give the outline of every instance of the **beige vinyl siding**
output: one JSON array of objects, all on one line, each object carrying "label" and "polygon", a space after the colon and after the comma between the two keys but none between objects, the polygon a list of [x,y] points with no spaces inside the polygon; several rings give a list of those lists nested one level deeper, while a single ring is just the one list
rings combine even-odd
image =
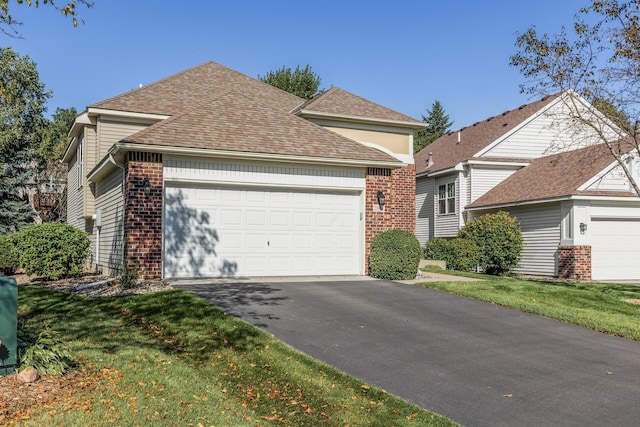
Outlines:
[{"label": "beige vinyl siding", "polygon": [[79,229],[84,230],[85,228],[85,222],[83,218],[83,189],[78,189],[77,182],[78,177],[77,158],[75,154],[68,164],[67,187],[67,223]]},{"label": "beige vinyl siding", "polygon": [[134,134],[140,131],[154,123],[153,121],[140,121],[134,120],[128,121],[109,119],[111,118],[100,117],[97,122],[98,149],[97,156],[98,160],[102,159],[113,145],[126,137]]},{"label": "beige vinyl siding", "polygon": [[497,167],[480,167],[474,166],[470,171],[469,177],[471,182],[470,187],[469,203],[473,202],[493,188],[512,174],[519,169],[518,168],[508,169]]},{"label": "beige vinyl siding", "polygon": [[83,183],[82,190],[84,203],[83,204],[83,215],[85,218],[89,218],[93,215],[95,208],[95,198],[92,192],[86,177],[91,170],[95,167],[95,163],[93,161],[96,157],[96,147],[95,140],[96,136],[94,127],[85,126],[83,132],[84,138],[82,146],[84,153],[83,177],[82,178]]},{"label": "beige vinyl siding", "polygon": [[516,272],[523,274],[529,274],[551,276],[557,276],[557,249],[560,244],[562,213],[560,203],[554,203],[545,205],[540,205],[530,208],[512,209],[510,214],[516,217],[520,222],[523,238],[523,245],[522,258]]},{"label": "beige vinyl siding", "polygon": [[422,178],[417,180],[416,185],[416,237],[423,247],[432,237],[434,232],[433,227],[433,219],[435,214],[434,203],[434,178]]},{"label": "beige vinyl siding", "polygon": [[96,208],[101,209],[101,221],[99,259],[96,263],[102,267],[103,273],[108,274],[114,274],[122,267],[123,247],[123,213],[124,201],[122,185],[123,177],[123,172],[119,168],[96,185]]}]

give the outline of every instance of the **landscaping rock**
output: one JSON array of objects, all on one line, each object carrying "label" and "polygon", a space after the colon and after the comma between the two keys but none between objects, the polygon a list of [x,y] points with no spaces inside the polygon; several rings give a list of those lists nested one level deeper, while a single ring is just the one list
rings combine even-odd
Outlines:
[{"label": "landscaping rock", "polygon": [[36,381],[39,379],[39,375],[36,369],[32,367],[29,367],[24,370],[18,374],[18,379],[23,382],[26,383],[31,383]]}]

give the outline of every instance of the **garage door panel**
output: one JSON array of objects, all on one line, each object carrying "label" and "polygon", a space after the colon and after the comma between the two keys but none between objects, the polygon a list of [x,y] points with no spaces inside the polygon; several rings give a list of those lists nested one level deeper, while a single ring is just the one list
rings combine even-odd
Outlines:
[{"label": "garage door panel", "polygon": [[[169,184],[166,188],[164,232],[165,243],[164,268],[165,277],[212,277],[233,274],[245,276],[341,274],[359,274],[361,261],[361,234],[359,217],[360,193],[339,193],[238,189],[226,187],[190,187]],[[352,209],[345,213],[343,209]]]},{"label": "garage door panel", "polygon": [[640,279],[640,224],[640,220],[632,219],[614,219],[594,218],[591,223],[589,232],[592,240],[592,279],[597,280],[633,280]]}]

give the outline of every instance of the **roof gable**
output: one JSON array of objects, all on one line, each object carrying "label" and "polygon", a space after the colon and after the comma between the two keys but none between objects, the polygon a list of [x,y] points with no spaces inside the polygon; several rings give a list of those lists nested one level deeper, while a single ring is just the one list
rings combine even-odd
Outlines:
[{"label": "roof gable", "polygon": [[473,208],[505,205],[564,197],[581,194],[586,195],[612,195],[633,196],[634,194],[628,191],[605,192],[601,191],[580,191],[581,187],[604,170],[612,167],[612,158],[608,148],[604,143],[535,159],[527,166],[516,172],[472,203],[466,208]]},{"label": "roof gable", "polygon": [[250,93],[263,103],[269,104],[271,108],[278,108],[288,112],[302,103],[303,99],[214,62],[207,62],[200,65],[142,87],[91,105],[88,108],[104,109],[140,113],[155,114],[171,116],[191,109],[205,101],[214,98],[231,90],[235,90],[242,93]]},{"label": "roof gable", "polygon": [[409,124],[415,124],[417,128],[425,127],[423,123],[413,118],[358,96],[336,87],[333,87],[327,91],[317,95],[298,107],[292,112],[304,116],[311,113],[325,115],[337,118],[356,118],[381,121],[388,121],[403,122]]},{"label": "roof gable", "polygon": [[499,141],[525,123],[558,98],[559,93],[505,112],[498,116],[495,116],[456,131],[450,132],[442,136],[415,155],[416,170],[417,174],[432,172],[451,168],[463,161],[472,159],[484,149]]},{"label": "roof gable", "polygon": [[235,91],[228,91],[185,112],[160,122],[124,139],[124,142],[149,145],[268,154],[363,161],[398,163],[397,159],[378,150],[371,148],[327,130],[308,121],[276,108],[267,108],[253,96]]}]

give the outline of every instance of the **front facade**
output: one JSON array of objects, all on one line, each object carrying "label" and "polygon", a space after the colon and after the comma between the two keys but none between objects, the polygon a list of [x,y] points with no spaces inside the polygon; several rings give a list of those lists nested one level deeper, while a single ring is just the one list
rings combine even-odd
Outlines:
[{"label": "front facade", "polygon": [[[73,139],[65,154],[69,172],[68,221],[91,234],[93,263],[99,270],[114,274],[125,266],[137,268],[144,279],[193,277],[366,274],[369,242],[376,233],[393,227],[414,232],[415,169],[411,158],[413,130],[421,126],[420,122],[334,87],[308,102],[214,63],[207,63],[158,82],[93,105],[77,119],[71,131]],[[379,189],[385,196],[384,206],[377,202]]]},{"label": "front facade", "polygon": [[[563,95],[549,97],[445,136],[416,155],[417,182],[416,187],[416,234],[422,244],[436,237],[453,238],[465,223],[484,214],[505,210],[519,220],[523,235],[522,259],[516,271],[523,274],[554,276],[583,280],[620,280],[640,278],[640,266],[631,260],[639,254],[637,242],[633,237],[640,214],[640,203],[604,145],[584,137],[576,138],[576,131],[568,132],[566,127],[558,125],[559,110],[563,108]],[[613,129],[608,134],[613,140],[617,131]]]}]

